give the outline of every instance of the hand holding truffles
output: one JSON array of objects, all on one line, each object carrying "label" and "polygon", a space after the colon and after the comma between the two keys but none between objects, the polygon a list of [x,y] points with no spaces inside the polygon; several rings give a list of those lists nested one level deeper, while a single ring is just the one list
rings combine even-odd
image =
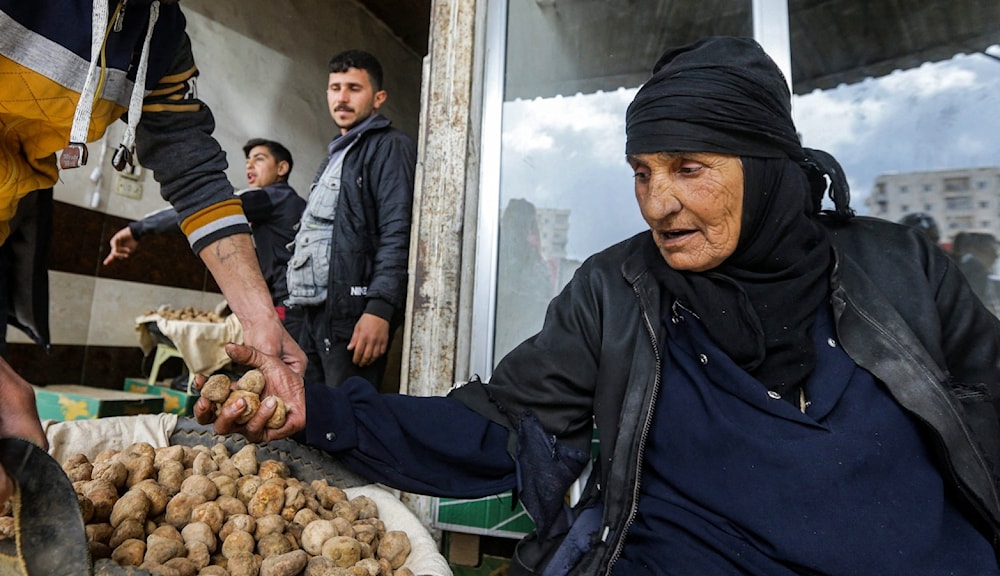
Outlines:
[{"label": "hand holding truffles", "polygon": [[[244,403],[243,413],[235,420],[239,424],[246,424],[259,409],[261,401],[259,395],[263,390],[265,381],[262,372],[253,368],[240,377],[238,381],[234,382],[225,374],[216,374],[210,377],[201,388],[201,395],[211,401],[216,415],[220,412],[223,407],[229,406],[242,399]],[[266,426],[272,429],[278,429],[284,425],[287,413],[287,407],[280,397],[271,397],[276,403],[275,411],[268,420]]]},{"label": "hand holding truffles", "polygon": [[[220,395],[239,388],[255,389],[254,378],[266,378],[264,389],[258,395],[261,399],[259,410],[247,423],[239,423],[244,403],[240,400],[225,408],[224,401],[220,402],[209,400],[210,391],[205,398],[198,398],[193,407],[194,417],[201,425],[212,424],[215,433],[221,435],[240,434],[252,442],[267,442],[286,438],[306,428],[305,385],[302,375],[295,369],[304,369],[304,366],[284,363],[291,357],[272,355],[252,347],[229,342],[224,347],[226,353],[236,365],[251,367],[262,375],[239,379],[243,383],[213,383],[212,387],[219,386]],[[201,390],[210,378],[203,374],[197,374],[194,381],[195,387]],[[282,400],[284,411],[279,412],[278,397]],[[274,419],[269,426],[264,425],[273,414]],[[283,416],[284,424],[278,426]]]}]

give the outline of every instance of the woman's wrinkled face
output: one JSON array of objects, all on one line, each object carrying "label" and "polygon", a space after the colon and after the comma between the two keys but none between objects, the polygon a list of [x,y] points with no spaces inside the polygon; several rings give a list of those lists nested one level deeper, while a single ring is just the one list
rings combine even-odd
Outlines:
[{"label": "woman's wrinkled face", "polygon": [[649,226],[660,252],[670,267],[677,270],[700,272],[710,270],[720,265],[735,251],[740,237],[744,185],[742,165],[740,157],[713,153],[667,153],[629,154],[628,161],[634,171],[636,197],[643,217]]}]

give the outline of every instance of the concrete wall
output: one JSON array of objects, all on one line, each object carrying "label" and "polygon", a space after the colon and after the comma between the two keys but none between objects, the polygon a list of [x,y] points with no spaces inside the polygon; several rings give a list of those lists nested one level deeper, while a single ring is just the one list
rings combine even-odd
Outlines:
[{"label": "concrete wall", "polygon": [[[211,106],[216,118],[216,136],[229,158],[228,176],[236,188],[246,187],[242,145],[251,136],[279,140],[291,150],[296,164],[290,181],[303,197],[335,131],[326,103],[327,60],[335,53],[352,47],[372,51],[382,61],[389,98],[381,111],[415,139],[418,134],[422,57],[406,47],[363,8],[351,0],[184,0],[183,5],[200,74],[198,95]],[[125,126],[118,122],[108,133],[109,152],[101,163],[101,144],[90,144],[90,165],[63,173],[55,188],[56,216],[50,272],[50,305],[53,354],[45,358],[17,329],[8,329],[11,363],[34,384],[77,383],[111,387],[121,384],[120,375],[141,376],[134,317],[161,304],[212,308],[222,297],[181,236],[144,240],[138,253],[125,263],[104,267],[100,262],[108,252],[107,240],[119,227],[166,205],[151,174],[143,172],[137,180],[124,179],[110,167],[110,158]]]},{"label": "concrete wall", "polygon": [[241,147],[248,137],[259,135],[280,141],[290,148],[296,165],[290,182],[304,196],[319,164],[325,156],[325,145],[336,133],[326,105],[327,60],[337,52],[357,47],[374,53],[383,64],[388,98],[381,111],[413,138],[417,138],[421,73],[420,56],[409,50],[365,10],[352,1],[300,0],[277,2],[262,0],[183,0],[200,76],[198,87],[200,96],[213,107],[217,121],[216,136],[230,155],[230,178],[237,187],[245,186]]}]

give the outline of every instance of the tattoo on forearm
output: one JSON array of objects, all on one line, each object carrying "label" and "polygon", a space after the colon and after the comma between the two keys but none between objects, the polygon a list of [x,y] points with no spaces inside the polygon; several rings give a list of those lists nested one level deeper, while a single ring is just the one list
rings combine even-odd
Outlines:
[{"label": "tattoo on forearm", "polygon": [[225,237],[215,243],[214,248],[215,255],[221,264],[226,262],[238,253],[238,249],[236,244],[232,237]]}]

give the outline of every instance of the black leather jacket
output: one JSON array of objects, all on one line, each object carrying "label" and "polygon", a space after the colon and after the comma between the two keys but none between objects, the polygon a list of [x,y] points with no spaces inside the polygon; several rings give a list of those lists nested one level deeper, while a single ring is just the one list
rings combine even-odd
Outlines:
[{"label": "black leather jacket", "polygon": [[[665,335],[659,285],[651,275],[644,245],[653,241],[647,231],[589,258],[549,308],[541,332],[505,356],[488,384],[471,384],[455,390],[451,395],[513,431],[511,451],[519,466],[519,494],[538,528],[518,545],[510,574],[540,574],[555,553],[566,568],[551,573],[606,574],[616,559],[635,513],[645,439],[660,389],[661,357]],[[996,467],[1000,459],[1000,425],[993,399],[1000,397],[1000,325],[976,298],[953,262],[916,229],[860,216],[845,224],[827,223],[837,254],[830,280],[831,298],[839,340],[852,358],[886,384],[898,402],[925,424],[930,446],[947,485],[956,490],[962,507],[996,548],[1000,517]],[[567,526],[559,504],[587,460],[593,424],[597,426],[601,449],[582,499],[570,517],[592,518],[584,527],[578,521],[570,534],[583,533],[589,552],[564,557]],[[602,509],[598,514],[579,515],[587,507]]]}]

